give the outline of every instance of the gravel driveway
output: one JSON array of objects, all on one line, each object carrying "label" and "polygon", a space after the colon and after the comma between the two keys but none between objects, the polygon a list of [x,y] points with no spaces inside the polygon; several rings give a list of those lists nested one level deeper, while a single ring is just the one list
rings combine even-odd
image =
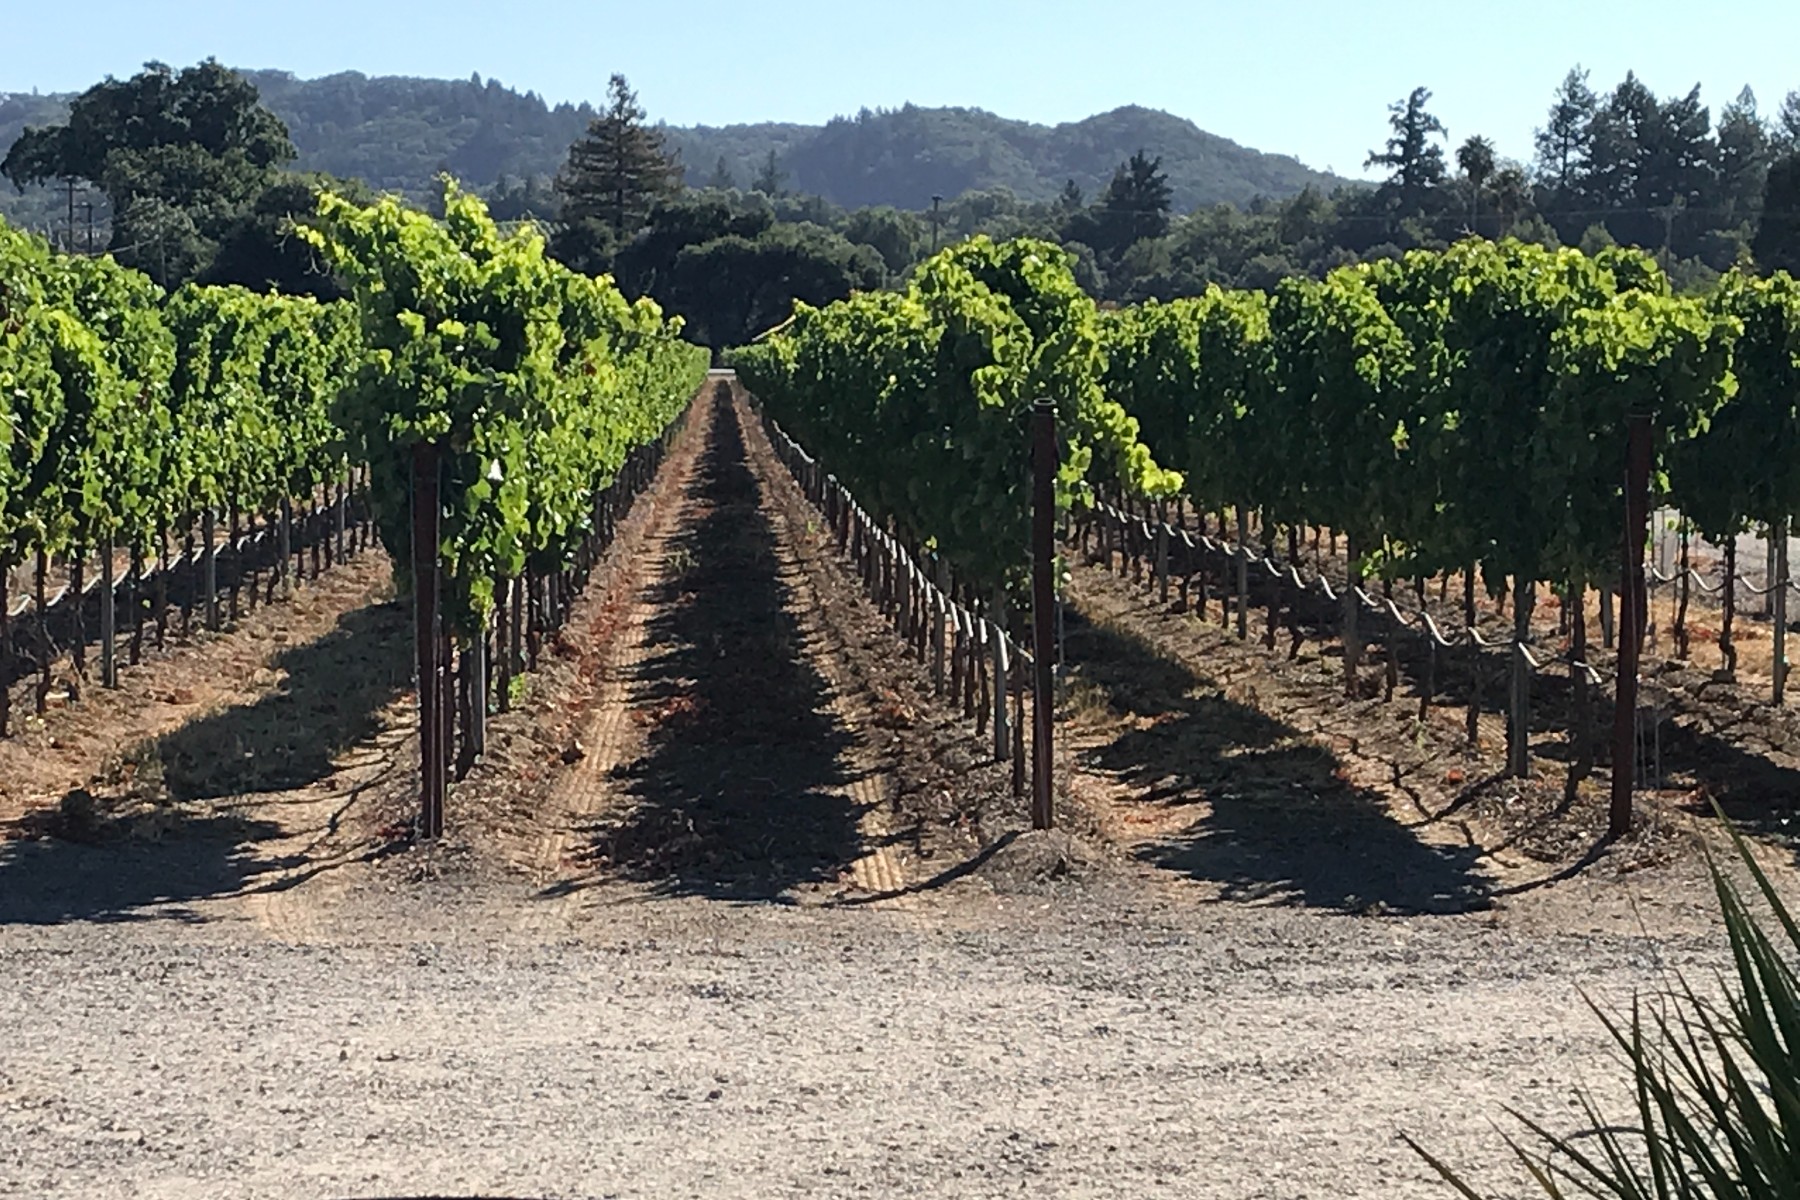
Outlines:
[{"label": "gravel driveway", "polygon": [[507,881],[390,886],[378,868],[321,906],[301,895],[214,901],[162,919],[0,927],[0,1195],[81,1197],[996,1196],[1396,1197],[1446,1195],[1395,1136],[1403,1129],[1460,1165],[1503,1166],[1502,1146],[1489,1121],[1506,1102],[1558,1124],[1574,1121],[1567,1080],[1612,1080],[1602,1033],[1576,988],[1613,1001],[1654,982],[1659,965],[1690,965],[1711,955],[1694,907],[1671,922],[1691,932],[1643,938],[1628,906],[1569,893],[1543,903],[1556,931],[1525,905],[1501,914],[1380,919],[1296,909],[1194,904],[1154,881],[997,892],[980,881],[897,908],[724,903],[606,886],[564,901],[535,900]]}]

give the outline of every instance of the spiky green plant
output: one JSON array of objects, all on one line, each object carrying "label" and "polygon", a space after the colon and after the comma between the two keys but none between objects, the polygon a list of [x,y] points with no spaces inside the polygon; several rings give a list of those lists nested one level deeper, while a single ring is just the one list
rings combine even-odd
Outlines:
[{"label": "spiky green plant", "polygon": [[[1515,1110],[1507,1110],[1531,1132],[1525,1144],[1508,1136],[1512,1150],[1546,1196],[1558,1199],[1580,1196],[1634,1200],[1792,1200],[1800,1195],[1800,1165],[1795,1138],[1800,1118],[1800,928],[1740,835],[1732,831],[1734,845],[1770,912],[1760,916],[1716,861],[1709,864],[1735,966],[1735,977],[1723,980],[1724,1001],[1705,999],[1683,978],[1652,1006],[1634,1000],[1628,1021],[1594,1009],[1622,1051],[1633,1080],[1635,1111],[1630,1125],[1607,1119],[1590,1091],[1578,1095],[1590,1129],[1576,1136],[1559,1136]],[[1406,1136],[1406,1142],[1466,1200],[1483,1197],[1443,1163]]]}]

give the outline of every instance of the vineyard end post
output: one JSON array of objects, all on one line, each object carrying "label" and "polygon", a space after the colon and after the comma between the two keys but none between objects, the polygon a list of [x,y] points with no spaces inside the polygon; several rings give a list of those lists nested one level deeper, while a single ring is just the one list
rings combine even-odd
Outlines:
[{"label": "vineyard end post", "polygon": [[413,570],[415,642],[417,661],[421,771],[421,802],[419,836],[434,840],[442,835],[445,782],[441,686],[437,563],[439,536],[438,456],[435,444],[421,442],[414,445],[412,460],[412,566]]},{"label": "vineyard end post", "polygon": [[1053,676],[1055,604],[1054,556],[1055,480],[1058,456],[1053,402],[1041,398],[1033,404],[1032,576],[1034,633],[1033,652],[1035,672],[1033,706],[1034,739],[1032,824],[1035,829],[1051,829],[1054,824],[1053,753]]},{"label": "vineyard end post", "polygon": [[102,536],[101,547],[102,587],[100,601],[101,643],[101,672],[102,686],[106,688],[118,688],[116,656],[116,586],[114,561],[115,541],[113,534],[109,531]]},{"label": "vineyard end post", "polygon": [[1652,451],[1650,418],[1644,414],[1629,417],[1626,471],[1626,519],[1623,534],[1617,658],[1617,674],[1609,822],[1609,838],[1619,838],[1630,832],[1635,778],[1635,745],[1638,671],[1642,632],[1646,621],[1644,589],[1637,585],[1644,569],[1644,548],[1649,535],[1648,501]]},{"label": "vineyard end post", "polygon": [[1770,579],[1773,621],[1773,705],[1780,707],[1784,702],[1785,686],[1788,673],[1786,654],[1788,607],[1788,545],[1791,527],[1785,517],[1772,527],[1773,533],[1775,568]]}]

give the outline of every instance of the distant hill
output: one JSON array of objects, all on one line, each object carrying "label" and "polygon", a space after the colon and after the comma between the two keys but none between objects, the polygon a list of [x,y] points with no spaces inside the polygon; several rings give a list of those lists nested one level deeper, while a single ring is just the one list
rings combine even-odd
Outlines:
[{"label": "distant hill", "polygon": [[897,110],[859,113],[855,118],[837,118],[824,126],[754,125],[668,129],[693,178],[706,179],[722,155],[740,182],[747,182],[774,147],[794,189],[817,193],[848,207],[888,203],[915,210],[928,206],[932,194],[951,195],[1003,185],[1028,200],[1050,200],[1071,178],[1090,198],[1105,186],[1115,167],[1140,148],[1163,158],[1177,212],[1224,201],[1242,204],[1261,194],[1284,199],[1312,184],[1328,191],[1346,181],[1308,168],[1292,157],[1262,153],[1201,130],[1189,120],[1147,108],[1127,106],[1074,123],[1048,126],[1004,118],[972,108],[924,108],[908,105]]},{"label": "distant hill", "polygon": [[[1164,112],[1133,106],[1055,127],[1013,120],[971,108],[924,108],[908,105],[896,110],[868,111],[823,125],[765,124],[665,129],[696,185],[708,181],[721,157],[739,185],[747,185],[773,148],[793,189],[816,193],[845,206],[889,204],[920,210],[932,196],[1003,186],[1025,199],[1050,200],[1070,178],[1091,197],[1105,184],[1115,166],[1140,148],[1162,157],[1178,212],[1218,202],[1293,195],[1309,184],[1329,189],[1345,181],[1308,168],[1294,158],[1248,149]],[[505,176],[551,176],[595,113],[589,105],[549,105],[539,96],[476,77],[464,81],[368,76],[350,72],[305,81],[283,71],[246,71],[271,109],[286,121],[300,155],[298,167],[362,178],[379,188],[421,195],[443,169],[482,188]],[[0,93],[0,156],[25,126],[61,119],[68,97]],[[0,213],[41,216],[54,210],[46,194],[19,197],[9,186],[0,200]]]}]

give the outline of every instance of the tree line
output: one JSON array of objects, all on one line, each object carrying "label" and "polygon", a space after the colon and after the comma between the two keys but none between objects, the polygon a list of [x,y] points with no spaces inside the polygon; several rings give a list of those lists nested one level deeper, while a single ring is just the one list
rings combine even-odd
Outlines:
[{"label": "tree line", "polygon": [[[1452,144],[1423,86],[1391,105],[1384,137],[1364,163],[1387,173],[1380,182],[1176,213],[1164,163],[1148,147],[1126,159],[1092,198],[1071,180],[1053,201],[1027,201],[1000,187],[941,197],[919,212],[885,206],[848,209],[788,188],[786,167],[772,150],[744,180],[723,156],[709,166],[682,163],[620,74],[554,179],[502,175],[484,188],[497,220],[543,222],[558,260],[591,274],[612,273],[627,293],[650,296],[689,319],[691,335],[717,348],[737,345],[787,318],[796,299],[818,305],[858,292],[899,286],[935,248],[976,235],[1052,240],[1071,252],[1079,284],[1099,300],[1122,303],[1203,293],[1209,285],[1267,290],[1293,274],[1321,278],[1336,266],[1445,247],[1470,235],[1596,250],[1618,243],[1653,252],[1679,288],[1703,288],[1732,267],[1800,269],[1800,91],[1767,116],[1747,89],[1713,118],[1697,90],[1660,98],[1633,74],[1603,93],[1576,67],[1552,96],[1530,163],[1505,161],[1480,134]],[[287,132],[245,77],[210,60],[179,71],[155,62],[128,80],[105,80],[75,99],[66,123],[26,130],[0,166],[16,185],[85,180],[106,196],[107,250],[169,288],[191,280],[334,297],[343,288],[291,232],[322,184],[355,193],[358,183],[291,171],[296,152]]]}]

